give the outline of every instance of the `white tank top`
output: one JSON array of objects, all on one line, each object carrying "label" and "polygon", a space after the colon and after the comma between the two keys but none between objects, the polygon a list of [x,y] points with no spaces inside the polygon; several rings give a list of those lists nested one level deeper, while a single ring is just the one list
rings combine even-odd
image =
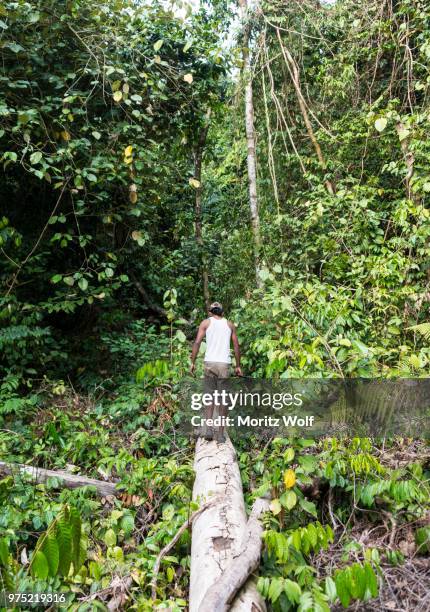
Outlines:
[{"label": "white tank top", "polygon": [[230,350],[230,342],[232,332],[226,318],[217,319],[214,317],[209,317],[209,326],[206,331],[206,349],[204,361],[208,362],[231,363]]}]

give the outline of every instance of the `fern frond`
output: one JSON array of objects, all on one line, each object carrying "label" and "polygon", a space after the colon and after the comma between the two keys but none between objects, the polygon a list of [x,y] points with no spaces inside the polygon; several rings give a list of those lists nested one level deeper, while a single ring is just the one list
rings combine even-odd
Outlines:
[{"label": "fern frond", "polygon": [[416,332],[423,336],[425,340],[430,341],[430,322],[426,322],[406,328],[408,330]]}]

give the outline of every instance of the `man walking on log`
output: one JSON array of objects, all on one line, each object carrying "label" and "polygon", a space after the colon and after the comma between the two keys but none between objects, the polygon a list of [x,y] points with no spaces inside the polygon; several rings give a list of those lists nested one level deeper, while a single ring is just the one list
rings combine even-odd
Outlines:
[{"label": "man walking on log", "polygon": [[[235,357],[235,374],[242,377],[242,372],[240,364],[240,349],[235,326],[223,316],[223,305],[218,302],[213,302],[209,309],[209,318],[202,321],[192,348],[190,372],[192,375],[195,370],[195,363],[202,340],[206,335],[206,350],[204,360],[204,370],[205,392],[212,393],[215,389],[222,390],[222,381],[230,376],[231,361],[230,346],[232,341]],[[224,428],[222,424],[215,433],[215,439],[219,442],[225,442]],[[205,440],[214,440],[214,428],[206,426]],[[215,405],[211,404],[206,411],[206,419],[212,419]],[[227,407],[218,405],[219,416],[226,416]]]}]

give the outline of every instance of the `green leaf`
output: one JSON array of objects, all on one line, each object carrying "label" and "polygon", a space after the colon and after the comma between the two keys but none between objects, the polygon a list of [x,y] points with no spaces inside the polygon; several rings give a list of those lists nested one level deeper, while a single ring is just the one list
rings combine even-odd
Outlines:
[{"label": "green leaf", "polygon": [[279,577],[280,578],[275,578],[271,581],[268,593],[268,597],[272,603],[273,603],[278,600],[284,588],[284,583],[283,579]]},{"label": "green leaf", "polygon": [[73,277],[69,276],[63,278],[64,283],[68,285],[69,286],[73,286],[75,281]]},{"label": "green leaf", "polygon": [[367,561],[363,566],[365,574],[366,582],[366,588],[370,593],[372,597],[378,597],[378,585],[376,576],[374,571],[371,565]]},{"label": "green leaf", "polygon": [[40,151],[36,151],[30,155],[30,163],[34,165],[40,162],[43,156],[41,152]]},{"label": "green leaf", "polygon": [[418,548],[417,552],[422,554],[426,552],[430,552],[430,526],[426,526],[417,529],[415,535],[415,541]]},{"label": "green leaf", "polygon": [[104,540],[105,544],[109,547],[112,547],[116,545],[117,539],[116,535],[113,529],[108,529],[105,534],[104,536]]},{"label": "green leaf", "polygon": [[284,455],[284,459],[286,463],[290,462],[294,459],[295,453],[294,449],[290,447],[285,451]]},{"label": "green leaf", "polygon": [[134,525],[135,525],[133,516],[130,514],[126,514],[121,520],[120,525],[123,530],[124,530],[125,537],[127,537],[131,535],[134,529]]},{"label": "green leaf", "polygon": [[83,278],[82,278],[78,280],[78,285],[82,291],[85,291],[88,287],[88,283],[87,279]]},{"label": "green leaf", "polygon": [[314,503],[302,498],[299,502],[301,508],[316,518],[317,518],[317,511],[316,506]]},{"label": "green leaf", "polygon": [[8,544],[5,538],[1,538],[0,541],[0,563],[5,567],[7,567],[9,563],[9,553]]},{"label": "green leaf", "polygon": [[113,277],[114,273],[114,270],[112,268],[108,267],[105,270],[105,274],[107,278],[109,278]]},{"label": "green leaf", "polygon": [[49,573],[49,565],[47,560],[43,552],[39,550],[33,556],[30,567],[31,574],[36,578],[44,580],[48,577]]},{"label": "green leaf", "polygon": [[358,563],[357,563],[352,566],[352,575],[354,583],[354,589],[350,591],[354,597],[358,599],[363,599],[366,591],[366,576],[364,568]]},{"label": "green leaf", "polygon": [[300,586],[295,582],[289,579],[284,579],[284,591],[290,601],[294,603],[298,603],[301,595],[302,594]]},{"label": "green leaf", "polygon": [[57,573],[59,565],[59,547],[54,533],[48,533],[45,537],[43,544],[42,551],[46,558],[49,568],[49,575],[54,577]]},{"label": "green leaf", "polygon": [[327,576],[325,580],[325,591],[327,595],[329,598],[330,602],[334,603],[335,599],[336,601],[337,593],[336,586],[334,581],[331,577]]},{"label": "green leaf", "polygon": [[58,571],[64,576],[68,576],[72,557],[72,538],[70,525],[66,521],[65,519],[61,519],[57,526],[56,533],[56,537],[59,549],[60,558]]},{"label": "green leaf", "polygon": [[410,134],[410,131],[406,128],[402,128],[398,130],[398,135],[400,142],[401,142],[407,138]]},{"label": "green leaf", "polygon": [[72,507],[70,509],[70,519],[72,542],[72,559],[74,570],[74,574],[78,572],[82,564],[82,561],[80,557],[80,547],[82,532],[82,523],[81,518],[79,512],[76,508]]},{"label": "green leaf", "polygon": [[312,548],[314,549],[317,547],[318,541],[318,535],[317,530],[314,524],[310,523],[307,527],[307,534]]},{"label": "green leaf", "polygon": [[302,546],[302,540],[301,536],[300,529],[298,529],[293,532],[291,537],[293,546],[296,550],[300,551]]},{"label": "green leaf", "polygon": [[153,44],[154,51],[158,52],[161,48],[164,42],[163,39],[160,39]]},{"label": "green leaf", "polygon": [[176,338],[177,338],[179,342],[183,343],[186,342],[186,337],[182,330],[177,330],[176,333]]},{"label": "green leaf", "polygon": [[258,275],[263,282],[264,282],[270,278],[270,272],[266,269],[264,268],[258,271]]},{"label": "green leaf", "polygon": [[280,498],[280,501],[282,505],[283,506],[289,510],[290,510],[296,505],[297,501],[297,496],[295,492],[291,490],[288,490],[284,492]]},{"label": "green leaf", "polygon": [[344,571],[340,571],[335,577],[336,590],[341,603],[344,608],[348,607],[351,600],[349,590],[347,584],[345,573]]},{"label": "green leaf", "polygon": [[122,563],[124,559],[124,554],[122,548],[118,546],[114,546],[111,552],[112,557],[119,563]]}]

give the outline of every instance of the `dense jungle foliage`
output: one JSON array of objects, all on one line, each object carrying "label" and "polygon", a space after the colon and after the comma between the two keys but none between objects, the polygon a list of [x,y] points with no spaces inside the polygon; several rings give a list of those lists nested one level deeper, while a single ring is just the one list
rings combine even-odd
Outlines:
[{"label": "dense jungle foliage", "polygon": [[[177,433],[179,391],[189,366],[190,341],[205,310],[203,278],[207,273],[209,297],[222,301],[238,332],[246,375],[258,377],[421,377],[430,375],[430,141],[430,6],[423,0],[262,1],[251,4],[244,20],[233,2],[210,0],[193,6],[136,0],[5,0],[0,7],[0,461],[72,472],[119,484],[122,495],[100,497],[92,487],[65,490],[54,476],[42,485],[16,473],[0,475],[0,591],[64,592],[66,610],[103,610],[120,593],[122,610],[186,609],[191,538],[187,529],[161,565],[154,599],[151,592],[156,557],[192,512],[193,442]],[[266,489],[272,492],[271,516],[267,517],[258,586],[270,610],[428,610],[430,577],[430,452],[427,442],[402,438],[388,440],[275,438],[262,445],[244,438],[236,443],[247,504]],[[261,242],[257,269],[249,208],[244,88],[252,79]],[[249,46],[250,72],[244,59]]]}]

